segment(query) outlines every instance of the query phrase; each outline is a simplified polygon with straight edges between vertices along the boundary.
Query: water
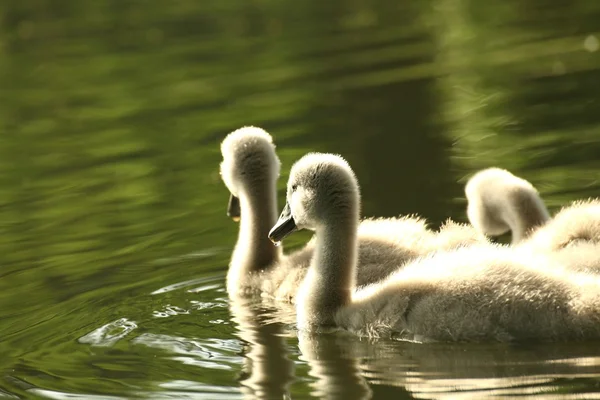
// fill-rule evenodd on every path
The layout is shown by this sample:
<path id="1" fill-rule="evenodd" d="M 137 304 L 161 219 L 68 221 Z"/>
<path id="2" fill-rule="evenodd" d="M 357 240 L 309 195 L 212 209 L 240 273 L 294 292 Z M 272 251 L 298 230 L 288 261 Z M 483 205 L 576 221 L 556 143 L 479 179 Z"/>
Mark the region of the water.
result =
<path id="1" fill-rule="evenodd" d="M 263 127 L 274 135 L 283 167 L 280 198 L 291 163 L 308 150 L 340 152 L 350 161 L 362 185 L 364 215 L 423 214 L 435 225 L 449 217 L 465 221 L 463 187 L 467 177 L 480 168 L 497 164 L 534 182 L 552 211 L 574 199 L 599 195 L 600 116 L 598 98 L 600 91 L 600 4 L 592 0 L 564 1 L 549 0 L 489 2 L 454 0 L 396 2 L 336 0 L 332 2 L 202 1 L 80 1 L 31 0 L 5 3 L 0 11 L 0 230 L 0 398 L 204 398 L 339 398 L 343 399 L 476 398 L 534 395 L 538 398 L 600 398 L 600 356 L 597 344 L 539 345 L 426 345 L 386 341 L 372 342 L 337 333 L 309 336 L 294 331 L 293 312 L 258 303 L 230 304 L 224 291 L 224 276 L 238 226 L 225 216 L 228 194 L 218 175 L 219 141 L 230 131 L 248 123 Z M 296 235 L 286 242 L 287 249 L 300 245 L 308 235 Z"/>

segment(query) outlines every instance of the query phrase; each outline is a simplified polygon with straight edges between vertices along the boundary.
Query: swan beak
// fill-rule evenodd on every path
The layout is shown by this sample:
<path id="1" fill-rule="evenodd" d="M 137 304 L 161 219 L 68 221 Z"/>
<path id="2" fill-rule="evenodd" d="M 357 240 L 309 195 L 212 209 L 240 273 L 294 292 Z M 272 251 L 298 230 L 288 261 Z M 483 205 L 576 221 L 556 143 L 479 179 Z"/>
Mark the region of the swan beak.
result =
<path id="1" fill-rule="evenodd" d="M 282 241 L 286 237 L 298 229 L 292 215 L 290 207 L 287 202 L 278 220 L 274 226 L 269 233 L 269 238 L 272 242 L 276 244 Z"/>
<path id="2" fill-rule="evenodd" d="M 233 195 L 230 195 L 228 206 L 227 215 L 231 218 L 236 222 L 240 221 L 241 215 L 240 203 L 239 198 Z"/>

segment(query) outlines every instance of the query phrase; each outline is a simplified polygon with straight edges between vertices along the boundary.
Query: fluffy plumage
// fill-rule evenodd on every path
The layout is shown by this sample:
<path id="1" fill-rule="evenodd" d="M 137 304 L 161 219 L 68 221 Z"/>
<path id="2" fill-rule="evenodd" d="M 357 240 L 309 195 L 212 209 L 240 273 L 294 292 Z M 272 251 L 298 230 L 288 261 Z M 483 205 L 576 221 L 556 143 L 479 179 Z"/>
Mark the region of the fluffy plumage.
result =
<path id="1" fill-rule="evenodd" d="M 472 225 L 481 232 L 487 235 L 494 236 L 500 235 L 510 230 L 512 235 L 512 243 L 516 244 L 526 238 L 537 228 L 545 223 L 551 218 L 538 192 L 530 182 L 514 175 L 507 170 L 496 168 L 489 168 L 480 171 L 470 178 L 465 188 L 465 193 L 468 201 L 467 214 Z"/>
<path id="2" fill-rule="evenodd" d="M 293 301 L 299 286 L 304 278 L 314 250 L 314 241 L 310 241 L 305 247 L 297 251 L 284 255 L 281 247 L 275 247 L 268 239 L 268 232 L 277 219 L 276 183 L 280 172 L 280 165 L 271 136 L 262 129 L 255 127 L 243 127 L 229 134 L 221 144 L 223 160 L 220 166 L 221 178 L 239 205 L 240 229 L 227 274 L 227 289 L 230 296 L 261 294 L 272 296 L 282 300 Z M 358 228 L 359 246 L 359 258 L 356 280 L 359 285 L 373 283 L 387 276 L 403 262 L 440 249 L 449 249 L 486 241 L 485 237 L 470 227 L 449 221 L 437 233 L 428 229 L 424 220 L 413 216 L 394 218 L 365 219 Z"/>
<path id="3" fill-rule="evenodd" d="M 466 185 L 465 192 L 469 203 L 467 213 L 473 226 L 484 234 L 494 235 L 501 234 L 510 229 L 513 237 L 512 243 L 532 250 L 555 253 L 552 255 L 562 261 L 575 260 L 577 262 L 567 262 L 575 269 L 585 271 L 600 271 L 600 234 L 600 200 L 594 199 L 574 202 L 562 208 L 555 216 L 551 218 L 537 190 L 527 181 L 512 174 L 508 171 L 496 168 L 489 168 L 476 173 Z"/>
<path id="4" fill-rule="evenodd" d="M 586 244 L 591 244 L 598 245 L 600 242 L 600 202 L 596 198 L 583 201 L 577 201 L 563 208 L 549 221 L 545 225 L 540 227 L 532 233 L 528 239 L 523 242 L 523 245 L 529 245 L 541 250 L 556 251 L 575 246 Z"/>
<path id="5" fill-rule="evenodd" d="M 292 167 L 287 190 L 287 206 L 290 216 L 282 214 L 276 226 L 283 224 L 282 218 L 292 218 L 297 227 L 315 230 L 314 253 L 309 270 L 297 296 L 298 328 L 311 330 L 329 326 L 341 327 L 369 336 L 395 333 L 406 339 L 422 341 L 461 341 L 570 340 L 600 338 L 600 277 L 590 274 L 573 272 L 555 259 L 542 252 L 487 244 L 462 248 L 447 252 L 437 252 L 407 264 L 384 280 L 356 290 L 354 274 L 358 254 L 356 229 L 359 219 L 360 201 L 358 183 L 350 167 L 341 157 L 327 154 L 309 154 L 301 159 Z"/>

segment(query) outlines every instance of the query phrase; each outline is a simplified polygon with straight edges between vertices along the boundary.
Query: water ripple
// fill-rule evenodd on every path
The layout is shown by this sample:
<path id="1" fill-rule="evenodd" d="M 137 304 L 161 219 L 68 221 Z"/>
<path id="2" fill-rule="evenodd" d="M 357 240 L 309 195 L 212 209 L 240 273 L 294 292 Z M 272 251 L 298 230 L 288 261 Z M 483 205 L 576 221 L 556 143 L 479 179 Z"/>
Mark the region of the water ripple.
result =
<path id="1" fill-rule="evenodd" d="M 85 343 L 97 346 L 113 346 L 118 341 L 123 338 L 132 331 L 138 327 L 136 323 L 125 318 L 122 318 L 105 325 L 77 339 L 81 343 Z"/>
<path id="2" fill-rule="evenodd" d="M 193 365 L 205 368 L 224 370 L 231 370 L 233 366 L 239 363 L 239 357 L 233 357 L 225 355 L 225 352 L 236 354 L 240 352 L 241 348 L 239 342 L 234 340 L 225 340 L 211 339 L 203 340 L 160 334 L 144 333 L 133 340 L 134 343 L 157 349 L 165 350 L 178 356 L 171 356 L 170 359 L 179 361 L 187 365 Z"/>
<path id="3" fill-rule="evenodd" d="M 187 287 L 202 284 L 202 285 L 196 288 L 187 291 L 196 293 L 211 290 L 216 289 L 222 286 L 220 283 L 212 283 L 220 280 L 223 278 L 220 276 L 212 276 L 210 277 L 205 277 L 196 279 L 188 280 L 169 285 L 158 289 L 150 293 L 152 295 L 160 294 L 177 290 Z"/>

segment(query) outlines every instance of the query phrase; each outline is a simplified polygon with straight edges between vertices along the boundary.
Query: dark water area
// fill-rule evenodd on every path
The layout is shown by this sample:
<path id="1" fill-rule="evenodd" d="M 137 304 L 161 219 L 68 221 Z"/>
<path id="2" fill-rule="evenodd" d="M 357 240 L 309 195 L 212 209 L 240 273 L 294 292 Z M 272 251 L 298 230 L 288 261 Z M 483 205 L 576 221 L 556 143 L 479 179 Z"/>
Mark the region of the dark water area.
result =
<path id="1" fill-rule="evenodd" d="M 500 166 L 533 182 L 552 212 L 573 200 L 600 195 L 600 2 L 589 0 L 476 1 L 472 0 L 283 2 L 253 1 L 90 1 L 27 0 L 5 2 L 0 10 L 0 398 L 100 399 L 149 398 L 229 399 L 234 398 L 445 399 L 522 397 L 580 399 L 600 398 L 600 348 L 597 343 L 504 345 L 428 345 L 391 341 L 365 341 L 348 334 L 303 335 L 294 329 L 293 310 L 272 309 L 267 303 L 229 304 L 223 281 L 238 227 L 225 216 L 228 193 L 219 176 L 220 142 L 228 132 L 248 124 L 262 127 L 273 134 L 283 166 L 279 183 L 281 204 L 290 165 L 307 151 L 336 152 L 348 159 L 361 183 L 364 216 L 382 216 L 419 213 L 436 226 L 447 218 L 466 222 L 463 188 L 469 175 L 484 167 Z M 308 234 L 291 237 L 288 249 L 302 244 Z"/>

